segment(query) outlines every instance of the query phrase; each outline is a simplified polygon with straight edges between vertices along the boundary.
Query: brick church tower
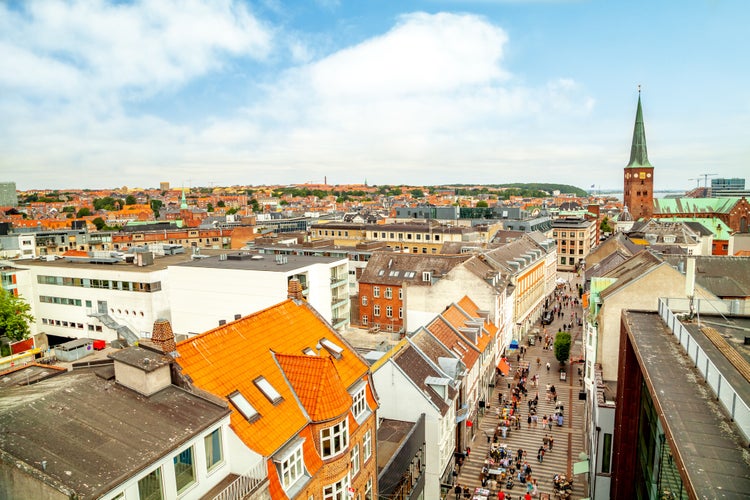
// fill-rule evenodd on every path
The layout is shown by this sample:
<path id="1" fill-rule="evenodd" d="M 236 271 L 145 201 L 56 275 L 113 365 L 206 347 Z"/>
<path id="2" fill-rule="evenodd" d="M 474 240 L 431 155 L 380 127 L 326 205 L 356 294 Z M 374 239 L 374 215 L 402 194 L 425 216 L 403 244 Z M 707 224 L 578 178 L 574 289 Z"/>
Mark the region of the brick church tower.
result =
<path id="1" fill-rule="evenodd" d="M 648 159 L 639 85 L 638 103 L 629 163 L 624 169 L 624 205 L 628 207 L 629 212 L 635 220 L 653 217 L 653 185 L 654 179 L 653 175 L 654 167 L 650 164 Z"/>

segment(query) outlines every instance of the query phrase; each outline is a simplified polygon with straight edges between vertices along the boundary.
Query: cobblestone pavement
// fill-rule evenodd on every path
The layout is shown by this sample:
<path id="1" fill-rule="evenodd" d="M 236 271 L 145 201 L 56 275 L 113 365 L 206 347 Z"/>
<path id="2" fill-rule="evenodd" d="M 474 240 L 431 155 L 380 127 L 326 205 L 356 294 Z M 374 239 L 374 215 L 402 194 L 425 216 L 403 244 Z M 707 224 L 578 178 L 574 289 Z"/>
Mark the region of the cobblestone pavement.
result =
<path id="1" fill-rule="evenodd" d="M 520 448 L 527 452 L 526 460 L 532 469 L 532 478 L 537 479 L 538 498 L 555 498 L 553 491 L 553 478 L 555 474 L 564 474 L 574 480 L 571 499 L 585 498 L 587 494 L 584 475 L 572 476 L 573 463 L 579 461 L 579 455 L 584 449 L 584 401 L 579 400 L 578 394 L 582 387 L 578 370 L 582 365 L 568 362 L 562 368 L 555 358 L 553 349 L 546 351 L 538 340 L 533 346 L 528 346 L 525 354 L 520 363 L 528 363 L 529 369 L 528 381 L 537 373 L 539 377 L 538 387 L 534 387 L 527 383 L 528 397 L 522 397 L 518 407 L 522 422 L 520 430 L 511 430 L 505 439 L 500 436 L 497 443 L 506 445 L 513 455 Z M 510 390 L 519 380 L 512 378 L 519 364 L 516 358 L 517 351 L 510 350 L 508 358 L 511 364 L 511 370 L 507 377 L 499 378 L 489 401 L 490 406 L 475 424 L 473 437 L 469 446 L 471 450 L 457 477 L 457 482 L 463 486 L 468 486 L 472 492 L 481 485 L 481 475 L 499 420 L 497 415 L 499 395 L 509 398 Z M 542 416 L 555 414 L 555 401 L 547 399 L 546 384 L 555 385 L 557 400 L 563 404 L 563 426 L 552 425 L 552 430 L 542 428 Z M 562 307 L 565 315 L 562 319 L 555 317 L 552 324 L 545 327 L 551 337 L 562 328 L 563 322 L 570 323 L 572 314 L 575 310 L 580 318 L 582 312 L 580 306 Z M 509 489 L 503 484 L 497 484 L 506 494 L 506 498 L 522 498 L 526 491 L 526 486 L 514 478 L 514 487 Z M 576 323 L 572 330 L 571 360 L 581 355 L 581 329 Z M 529 413 L 528 399 L 533 399 L 537 391 L 539 396 L 537 409 L 538 425 L 526 424 Z M 554 438 L 552 449 L 545 454 L 541 463 L 537 459 L 537 451 L 542 445 L 545 434 Z M 578 279 L 564 292 L 572 297 L 578 297 L 575 285 Z M 544 327 L 536 323 L 543 338 Z M 497 488 L 492 493 L 491 499 L 496 498 Z M 565 380 L 561 379 L 561 367 L 565 375 Z M 453 499 L 455 493 L 451 492 L 447 498 Z M 550 300 L 550 308 L 556 302 Z M 546 367 L 548 362 L 550 366 L 549 372 Z"/>

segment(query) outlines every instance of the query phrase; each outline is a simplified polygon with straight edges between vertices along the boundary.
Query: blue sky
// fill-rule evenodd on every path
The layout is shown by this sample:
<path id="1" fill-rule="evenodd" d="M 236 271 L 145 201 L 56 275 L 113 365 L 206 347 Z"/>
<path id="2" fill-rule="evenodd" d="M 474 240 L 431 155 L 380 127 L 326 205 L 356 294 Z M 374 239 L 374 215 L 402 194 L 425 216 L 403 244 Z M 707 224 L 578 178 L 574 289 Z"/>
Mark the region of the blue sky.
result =
<path id="1" fill-rule="evenodd" d="M 393 184 L 556 182 L 615 189 L 622 186 L 622 168 L 628 162 L 638 87 L 641 83 L 648 148 L 657 190 L 695 187 L 694 178 L 706 173 L 745 178 L 750 160 L 750 29 L 750 3 L 742 0 L 648 1 L 338 1 L 223 0 L 39 1 L 0 3 L 0 180 L 15 180 L 19 189 L 58 188 L 156 187 L 161 180 L 180 186 L 285 184 L 307 182 Z"/>

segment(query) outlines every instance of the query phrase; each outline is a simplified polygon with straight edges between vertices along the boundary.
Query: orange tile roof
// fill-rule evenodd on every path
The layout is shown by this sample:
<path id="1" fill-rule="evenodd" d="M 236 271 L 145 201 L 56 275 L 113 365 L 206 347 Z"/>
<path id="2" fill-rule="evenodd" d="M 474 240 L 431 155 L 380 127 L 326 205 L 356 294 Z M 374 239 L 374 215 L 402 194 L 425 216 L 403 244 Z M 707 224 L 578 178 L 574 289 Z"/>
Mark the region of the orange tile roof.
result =
<path id="1" fill-rule="evenodd" d="M 479 317 L 479 308 L 468 296 L 464 296 L 457 304 L 460 308 L 468 314 L 473 317 Z"/>
<path id="2" fill-rule="evenodd" d="M 342 416 L 352 407 L 353 401 L 343 384 L 330 357 L 321 357 L 306 355 L 290 355 L 278 354 L 276 358 L 304 407 L 312 420 L 317 421 L 323 421 Z"/>
<path id="3" fill-rule="evenodd" d="M 459 335 L 440 315 L 425 327 L 437 338 L 437 339 L 455 353 L 463 353 L 460 358 L 467 367 L 472 367 L 477 361 L 479 357 L 479 353 L 473 344 L 466 345 L 466 341 L 459 337 Z"/>
<path id="4" fill-rule="evenodd" d="M 330 355 L 325 348 L 320 349 L 320 356 L 330 360 L 337 372 L 342 387 L 350 387 L 368 373 L 367 365 L 306 303 L 298 304 L 288 300 L 279 304 L 188 339 L 176 345 L 179 356 L 176 360 L 185 374 L 190 376 L 194 385 L 226 400 L 228 395 L 238 390 L 258 412 L 260 417 L 250 423 L 238 411 L 231 411 L 231 427 L 248 447 L 265 456 L 271 456 L 290 438 L 306 427 L 310 420 L 304 409 L 298 404 L 294 384 L 299 381 L 294 374 L 289 378 L 275 361 L 281 355 L 301 356 L 305 348 L 314 349 L 324 336 L 344 350 L 339 360 Z M 275 405 L 265 397 L 253 381 L 262 374 L 283 399 Z M 331 410 L 325 405 L 320 407 L 321 413 Z M 331 408 L 342 403 L 338 398 Z M 301 393 L 306 395 L 306 385 Z"/>

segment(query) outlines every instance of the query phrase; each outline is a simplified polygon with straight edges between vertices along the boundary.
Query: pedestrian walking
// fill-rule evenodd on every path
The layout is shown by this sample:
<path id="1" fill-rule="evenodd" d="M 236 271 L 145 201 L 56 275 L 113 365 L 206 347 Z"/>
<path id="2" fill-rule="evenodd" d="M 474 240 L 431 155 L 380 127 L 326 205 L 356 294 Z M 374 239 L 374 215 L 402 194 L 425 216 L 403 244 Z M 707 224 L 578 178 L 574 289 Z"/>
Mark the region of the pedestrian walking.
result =
<path id="1" fill-rule="evenodd" d="M 546 365 L 547 372 L 551 371 L 550 370 L 550 368 L 551 366 L 549 362 L 547 362 Z"/>
<path id="2" fill-rule="evenodd" d="M 455 498 L 456 500 L 460 500 L 463 490 L 462 486 L 460 484 L 456 484 L 455 489 L 454 487 Z"/>

